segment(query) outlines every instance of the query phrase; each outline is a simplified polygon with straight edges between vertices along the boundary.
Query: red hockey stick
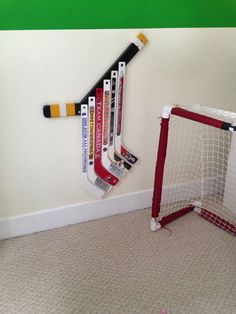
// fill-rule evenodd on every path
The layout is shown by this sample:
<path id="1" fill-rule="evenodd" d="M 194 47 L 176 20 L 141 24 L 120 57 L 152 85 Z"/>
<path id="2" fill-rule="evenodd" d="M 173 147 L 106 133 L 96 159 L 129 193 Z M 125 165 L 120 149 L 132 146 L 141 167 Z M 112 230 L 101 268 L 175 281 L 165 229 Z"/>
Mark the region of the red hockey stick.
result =
<path id="1" fill-rule="evenodd" d="M 97 87 L 96 92 L 95 117 L 95 131 L 94 152 L 95 155 L 94 158 L 94 169 L 97 175 L 106 182 L 111 185 L 116 185 L 119 181 L 119 179 L 113 175 L 107 170 L 103 167 L 102 162 L 102 133 L 103 125 L 102 127 L 103 121 L 103 105 L 102 101 L 103 95 L 103 90 L 102 88 L 98 88 Z"/>

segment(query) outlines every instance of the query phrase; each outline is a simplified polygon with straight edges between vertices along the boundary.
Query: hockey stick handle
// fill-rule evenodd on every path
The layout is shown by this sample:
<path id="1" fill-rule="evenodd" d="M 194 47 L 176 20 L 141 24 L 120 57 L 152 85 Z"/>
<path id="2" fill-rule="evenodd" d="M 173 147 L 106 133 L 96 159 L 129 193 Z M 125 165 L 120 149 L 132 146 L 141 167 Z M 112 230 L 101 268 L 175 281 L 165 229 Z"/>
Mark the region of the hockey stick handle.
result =
<path id="1" fill-rule="evenodd" d="M 88 102 L 88 97 L 90 97 L 95 96 L 96 88 L 102 88 L 103 86 L 103 80 L 112 78 L 111 77 L 111 71 L 116 70 L 118 70 L 118 64 L 122 61 L 128 64 L 132 59 L 142 48 L 147 42 L 147 38 L 141 33 L 137 35 L 135 41 L 129 44 L 129 45 L 117 59 L 103 75 L 89 91 L 79 102 L 73 102 L 74 108 L 74 114 L 70 114 L 70 116 L 73 115 L 80 115 L 81 113 L 81 104 L 87 104 Z M 43 110 L 44 117 L 48 118 L 55 117 L 67 116 L 67 114 L 62 115 L 60 114 L 61 108 L 62 105 L 56 104 L 53 105 L 53 111 L 51 105 L 46 104 L 48 105 L 44 105 Z"/>
<path id="2" fill-rule="evenodd" d="M 130 43 L 130 44 L 117 59 L 103 75 L 97 82 L 84 97 L 80 102 L 81 103 L 86 103 L 87 100 L 89 96 L 95 96 L 96 88 L 102 88 L 103 86 L 103 80 L 112 78 L 111 77 L 111 71 L 117 71 L 119 62 L 124 61 L 127 65 L 138 52 L 141 48 L 141 47 L 134 43 Z"/>

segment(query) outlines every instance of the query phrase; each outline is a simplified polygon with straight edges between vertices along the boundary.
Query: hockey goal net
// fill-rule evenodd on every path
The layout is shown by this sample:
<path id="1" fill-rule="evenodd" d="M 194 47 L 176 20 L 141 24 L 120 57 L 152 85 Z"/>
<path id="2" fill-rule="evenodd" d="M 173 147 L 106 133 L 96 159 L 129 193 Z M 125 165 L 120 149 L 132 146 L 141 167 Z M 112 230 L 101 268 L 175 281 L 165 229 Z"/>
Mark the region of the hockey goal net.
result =
<path id="1" fill-rule="evenodd" d="M 236 113 L 211 108 L 198 105 L 188 106 L 165 107 L 163 112 L 154 185 L 152 211 L 151 226 L 151 230 L 154 231 L 175 219 L 193 210 L 211 222 L 231 233 L 236 235 L 236 123 Z"/>

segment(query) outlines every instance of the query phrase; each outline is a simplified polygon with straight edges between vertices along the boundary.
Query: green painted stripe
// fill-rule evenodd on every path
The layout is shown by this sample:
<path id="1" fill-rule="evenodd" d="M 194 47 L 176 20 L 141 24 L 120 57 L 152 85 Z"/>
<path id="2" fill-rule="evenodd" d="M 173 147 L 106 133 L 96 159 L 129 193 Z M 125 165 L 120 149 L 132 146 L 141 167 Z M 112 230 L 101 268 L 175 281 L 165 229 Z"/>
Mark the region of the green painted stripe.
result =
<path id="1" fill-rule="evenodd" d="M 104 29 L 109 28 L 148 28 L 171 27 L 236 27 L 236 0 L 230 0 L 141 0 L 101 0 L 97 1 L 75 0 L 0 0 L 0 30 L 40 29 L 95 29 L 100 28 Z"/>

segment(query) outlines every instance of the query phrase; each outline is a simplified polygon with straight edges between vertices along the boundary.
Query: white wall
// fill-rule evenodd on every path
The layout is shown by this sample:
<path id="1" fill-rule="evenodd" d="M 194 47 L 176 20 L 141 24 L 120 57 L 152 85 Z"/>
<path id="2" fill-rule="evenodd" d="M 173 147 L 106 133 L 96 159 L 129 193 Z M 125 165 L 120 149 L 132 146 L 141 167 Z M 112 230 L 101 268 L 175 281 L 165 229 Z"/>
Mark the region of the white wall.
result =
<path id="1" fill-rule="evenodd" d="M 127 80 L 124 119 L 124 138 L 126 146 L 139 157 L 139 163 L 105 198 L 151 188 L 153 184 L 159 125 L 158 117 L 164 104 L 199 103 L 230 110 L 236 110 L 236 29 L 154 29 L 134 30 L 18 31 L 0 32 L 0 205 L 0 217 L 8 217 L 76 203 L 85 202 L 94 198 L 80 186 L 81 139 L 80 134 L 80 118 L 45 119 L 42 114 L 42 106 L 45 101 L 62 101 L 80 99 L 96 81 L 104 71 L 119 55 L 137 33 L 142 30 L 150 42 L 130 64 L 127 69 Z"/>

